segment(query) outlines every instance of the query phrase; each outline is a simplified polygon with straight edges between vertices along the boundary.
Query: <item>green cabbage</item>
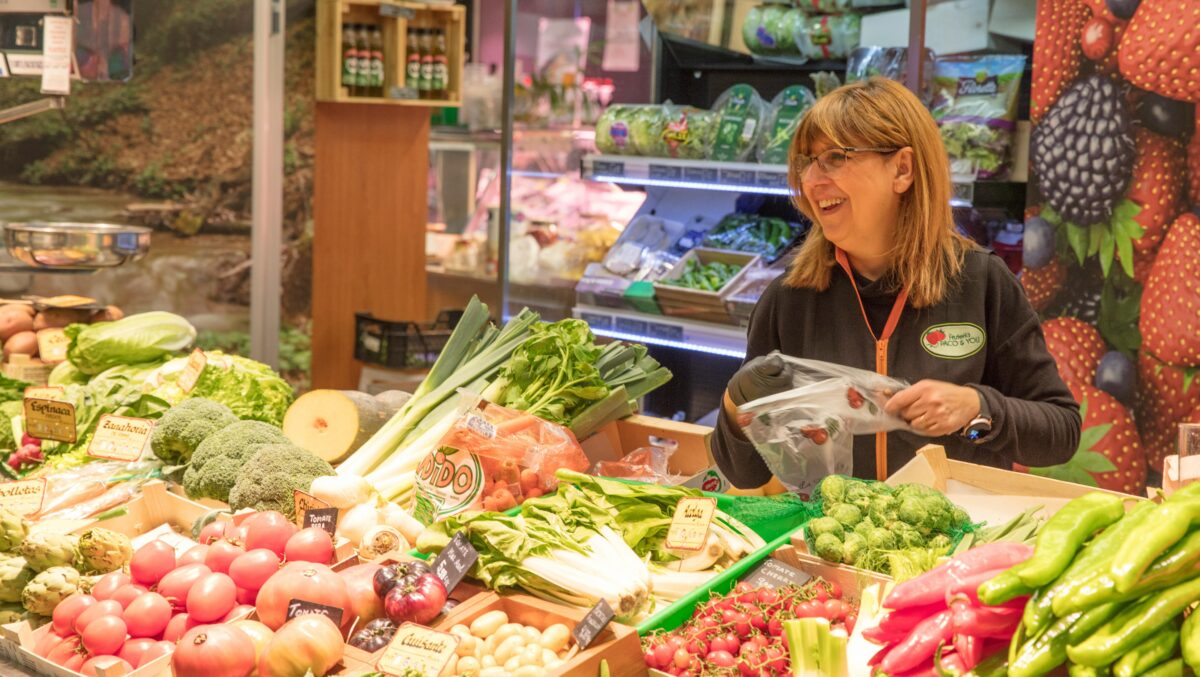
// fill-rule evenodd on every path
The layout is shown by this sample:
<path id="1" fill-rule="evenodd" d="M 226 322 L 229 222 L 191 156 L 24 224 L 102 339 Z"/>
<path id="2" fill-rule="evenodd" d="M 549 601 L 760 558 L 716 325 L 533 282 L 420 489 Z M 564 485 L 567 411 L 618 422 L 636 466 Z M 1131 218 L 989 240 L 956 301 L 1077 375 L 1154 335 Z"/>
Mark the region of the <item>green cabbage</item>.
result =
<path id="1" fill-rule="evenodd" d="M 226 354 L 218 351 L 206 351 L 207 364 L 191 393 L 184 393 L 177 383 L 187 363 L 187 358 L 178 358 L 165 363 L 147 378 L 152 394 L 174 405 L 190 397 L 203 397 L 228 406 L 238 418 L 262 421 L 277 426 L 282 426 L 284 415 L 294 396 L 292 387 L 268 366 L 250 359 Z"/>
<path id="2" fill-rule="evenodd" d="M 185 318 L 166 312 L 150 312 L 130 316 L 114 322 L 105 322 L 89 325 L 72 324 L 64 330 L 69 339 L 68 358 L 78 370 L 91 377 L 113 366 L 150 362 L 178 352 L 190 346 L 196 336 L 196 330 Z"/>

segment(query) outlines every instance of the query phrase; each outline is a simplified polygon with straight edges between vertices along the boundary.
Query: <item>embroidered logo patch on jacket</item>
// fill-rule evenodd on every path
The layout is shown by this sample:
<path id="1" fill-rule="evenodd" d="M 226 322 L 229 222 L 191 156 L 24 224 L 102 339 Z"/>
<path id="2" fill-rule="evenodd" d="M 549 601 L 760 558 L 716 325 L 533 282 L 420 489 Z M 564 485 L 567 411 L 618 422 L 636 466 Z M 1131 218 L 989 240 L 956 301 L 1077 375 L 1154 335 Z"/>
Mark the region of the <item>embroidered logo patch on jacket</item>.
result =
<path id="1" fill-rule="evenodd" d="M 922 332 L 921 345 L 930 354 L 939 357 L 949 359 L 963 359 L 978 353 L 986 345 L 986 333 L 980 326 L 969 323 L 936 324 Z"/>

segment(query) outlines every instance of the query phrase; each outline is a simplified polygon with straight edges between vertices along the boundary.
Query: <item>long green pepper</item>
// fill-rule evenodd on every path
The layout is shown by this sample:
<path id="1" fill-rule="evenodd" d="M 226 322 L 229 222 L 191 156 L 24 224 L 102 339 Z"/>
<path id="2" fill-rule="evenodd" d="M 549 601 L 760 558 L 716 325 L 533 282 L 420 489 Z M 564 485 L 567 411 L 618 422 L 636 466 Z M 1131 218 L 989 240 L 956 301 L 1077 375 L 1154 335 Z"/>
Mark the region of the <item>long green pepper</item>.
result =
<path id="1" fill-rule="evenodd" d="M 1113 677 L 1135 677 L 1144 673 L 1152 668 L 1169 660 L 1175 655 L 1180 643 L 1180 634 L 1172 628 L 1172 631 L 1156 633 L 1141 643 L 1130 652 L 1120 657 L 1113 668 Z"/>
<path id="2" fill-rule="evenodd" d="M 1041 677 L 1067 661 L 1068 653 L 1069 629 L 1081 614 L 1074 614 L 1065 618 L 1059 619 L 1037 637 L 1021 646 L 1015 658 L 1010 662 L 1009 671 L 1010 677 Z"/>
<path id="3" fill-rule="evenodd" d="M 1074 662 L 1098 667 L 1114 663 L 1125 653 L 1131 651 L 1156 631 L 1170 623 L 1200 597 L 1200 577 L 1180 584 L 1146 598 L 1124 611 L 1083 642 L 1068 648 L 1068 656 Z"/>
<path id="4" fill-rule="evenodd" d="M 1129 539 L 1122 547 L 1114 559 L 1112 567 L 1113 578 L 1118 592 L 1128 592 L 1138 584 L 1140 578 L 1157 558 L 1186 536 L 1189 530 L 1200 523 L 1200 499 L 1190 499 L 1164 503 L 1153 511 L 1149 525 L 1134 539 Z"/>
<path id="5" fill-rule="evenodd" d="M 1118 592 L 1113 574 L 1109 571 L 1097 572 L 1071 596 L 1056 597 L 1053 604 L 1055 614 L 1061 616 L 1077 611 L 1084 611 L 1105 603 L 1129 601 L 1172 586 L 1200 574 L 1200 530 L 1188 535 L 1152 564 L 1140 578 L 1135 588 L 1126 593 Z"/>
<path id="6" fill-rule="evenodd" d="M 1200 670 L 1200 612 L 1194 608 L 1183 624 L 1180 633 L 1180 640 L 1183 658 L 1187 665 L 1194 670 Z"/>
<path id="7" fill-rule="evenodd" d="M 1191 670 L 1185 670 L 1183 659 L 1174 659 L 1153 668 L 1142 674 L 1142 677 L 1183 677 L 1194 674 Z"/>
<path id="8" fill-rule="evenodd" d="M 1069 641 L 1070 645 L 1080 644 L 1120 613 L 1123 607 L 1116 603 L 1108 603 L 1093 608 L 1081 613 L 1078 619 L 1072 627 L 1069 634 Z"/>
<path id="9" fill-rule="evenodd" d="M 1068 669 L 1069 677 L 1105 677 L 1111 674 L 1106 668 L 1097 668 L 1089 666 L 1085 666 L 1076 664 L 1071 664 Z"/>
<path id="10" fill-rule="evenodd" d="M 1069 566 L 1082 546 L 1094 533 L 1115 523 L 1125 515 L 1124 499 L 1114 494 L 1090 493 L 1071 501 L 1049 519 L 1038 534 L 1035 552 L 1031 558 L 1012 569 L 1026 586 L 1035 588 L 1047 585 L 1060 576 Z"/>

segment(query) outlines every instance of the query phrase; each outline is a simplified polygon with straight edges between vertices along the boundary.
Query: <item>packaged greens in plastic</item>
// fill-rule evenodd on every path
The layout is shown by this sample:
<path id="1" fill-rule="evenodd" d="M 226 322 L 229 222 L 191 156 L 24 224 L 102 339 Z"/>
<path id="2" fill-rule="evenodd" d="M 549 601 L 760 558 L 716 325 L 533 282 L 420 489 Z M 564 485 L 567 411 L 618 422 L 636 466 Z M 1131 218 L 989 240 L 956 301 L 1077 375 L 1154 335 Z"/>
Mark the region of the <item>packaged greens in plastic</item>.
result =
<path id="1" fill-rule="evenodd" d="M 1019 55 L 989 55 L 974 57 L 946 57 L 937 59 L 931 111 L 940 128 L 944 144 L 951 160 L 951 171 L 957 175 L 974 175 L 980 179 L 1002 179 L 1008 175 L 1013 133 L 1015 129 L 1017 98 L 1024 69 L 1025 56 Z"/>
<path id="2" fill-rule="evenodd" d="M 763 130 L 763 121 L 766 111 L 766 105 L 754 88 L 747 84 L 739 84 L 731 87 L 719 96 L 712 111 L 718 116 L 716 133 L 708 157 L 720 161 L 745 161 L 752 153 Z"/>
<path id="3" fill-rule="evenodd" d="M 718 117 L 716 113 L 688 106 L 677 106 L 666 103 L 663 107 L 664 123 L 654 152 L 641 154 L 682 159 L 705 159 L 715 136 Z"/>
<path id="4" fill-rule="evenodd" d="M 844 59 L 860 44 L 861 16 L 851 13 L 836 16 L 813 16 L 805 20 L 796 33 L 796 42 L 802 55 L 810 59 Z"/>
<path id="5" fill-rule="evenodd" d="M 907 47 L 892 47 L 862 46 L 853 50 L 849 56 L 845 80 L 848 83 L 878 76 L 904 83 L 906 76 L 908 51 Z M 923 73 L 923 86 L 919 95 L 927 106 L 932 99 L 935 67 L 935 53 L 927 48 Z"/>
<path id="6" fill-rule="evenodd" d="M 804 114 L 817 100 L 809 88 L 799 85 L 794 85 L 784 89 L 771 101 L 765 118 L 757 156 L 760 162 L 771 164 L 786 164 L 788 160 L 788 153 L 793 137 Z"/>
<path id="7" fill-rule="evenodd" d="M 630 122 L 639 107 L 614 103 L 607 108 L 597 121 L 595 131 L 595 143 L 597 148 L 601 153 L 610 154 L 634 154 L 634 149 L 630 134 Z"/>
<path id="8" fill-rule="evenodd" d="M 751 8 L 747 13 L 742 29 L 744 42 L 752 53 L 766 55 L 797 54 L 795 39 L 796 31 L 805 19 L 802 11 L 789 5 L 786 1 L 774 0 Z"/>
<path id="9" fill-rule="evenodd" d="M 662 136 L 664 132 L 667 118 L 664 106 L 660 105 L 637 106 L 627 122 L 633 152 L 628 154 L 635 154 L 645 156 L 665 155 L 662 145 Z"/>

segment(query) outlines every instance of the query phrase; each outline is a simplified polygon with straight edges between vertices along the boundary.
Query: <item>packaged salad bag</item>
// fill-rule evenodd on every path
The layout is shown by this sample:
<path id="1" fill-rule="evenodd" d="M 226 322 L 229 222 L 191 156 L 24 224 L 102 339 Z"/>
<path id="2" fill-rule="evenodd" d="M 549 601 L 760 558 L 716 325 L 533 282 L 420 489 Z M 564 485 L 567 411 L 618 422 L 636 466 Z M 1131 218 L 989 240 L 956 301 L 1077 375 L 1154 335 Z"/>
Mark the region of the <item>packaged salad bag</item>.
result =
<path id="1" fill-rule="evenodd" d="M 719 96 L 713 108 L 713 112 L 718 118 L 715 136 L 707 158 L 720 161 L 746 161 L 752 154 L 763 131 L 763 119 L 766 113 L 766 105 L 754 88 L 747 84 L 738 84 L 729 88 Z"/>
<path id="2" fill-rule="evenodd" d="M 669 103 L 662 105 L 663 113 L 661 131 L 653 148 L 653 152 L 642 152 L 643 155 L 684 159 L 705 159 L 715 136 L 718 116 L 713 112 L 689 106 L 679 106 Z"/>
<path id="3" fill-rule="evenodd" d="M 782 90 L 770 103 L 765 119 L 757 153 L 758 161 L 768 164 L 786 164 L 788 160 L 788 152 L 795 133 L 805 112 L 815 104 L 816 98 L 808 88 L 800 85 L 793 85 Z"/>
<path id="4" fill-rule="evenodd" d="M 861 18 L 859 14 L 849 14 L 814 16 L 807 18 L 799 28 L 796 35 L 796 41 L 802 56 L 816 60 L 844 59 L 860 44 Z"/>
<path id="5" fill-rule="evenodd" d="M 944 144 L 951 160 L 951 172 L 956 175 L 973 175 L 978 179 L 1002 179 L 1008 176 L 1013 135 L 1016 124 L 1017 99 L 1025 62 L 1024 55 L 989 55 L 970 57 L 945 57 L 937 59 L 931 112 L 939 125 Z"/>
<path id="6" fill-rule="evenodd" d="M 816 360 L 795 358 L 775 352 L 791 367 L 794 389 L 750 402 L 739 408 L 739 419 L 745 432 L 771 471 L 789 490 L 808 495 L 823 478 L 832 474 L 853 475 L 853 435 L 911 429 L 903 419 L 886 413 L 883 406 L 891 395 L 908 386 L 906 382 L 868 371 Z"/>
<path id="7" fill-rule="evenodd" d="M 787 0 L 769 0 L 763 4 L 752 7 L 747 13 L 742 26 L 742 38 L 751 53 L 765 55 L 793 55 L 798 53 L 795 38 L 796 32 L 804 18 L 804 13 L 790 4 Z"/>
<path id="8" fill-rule="evenodd" d="M 845 81 L 849 83 L 877 76 L 904 83 L 906 78 L 908 51 L 906 47 L 861 46 L 853 50 L 848 59 Z M 933 95 L 933 85 L 936 60 L 934 52 L 926 48 L 924 66 L 922 71 L 923 79 L 921 91 L 918 95 L 928 107 Z"/>

